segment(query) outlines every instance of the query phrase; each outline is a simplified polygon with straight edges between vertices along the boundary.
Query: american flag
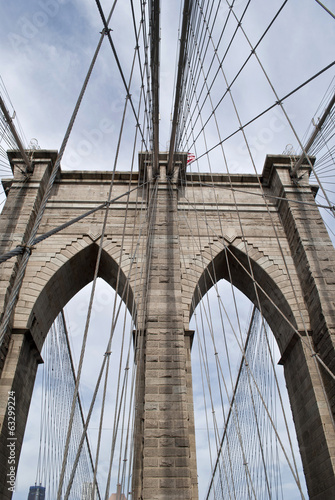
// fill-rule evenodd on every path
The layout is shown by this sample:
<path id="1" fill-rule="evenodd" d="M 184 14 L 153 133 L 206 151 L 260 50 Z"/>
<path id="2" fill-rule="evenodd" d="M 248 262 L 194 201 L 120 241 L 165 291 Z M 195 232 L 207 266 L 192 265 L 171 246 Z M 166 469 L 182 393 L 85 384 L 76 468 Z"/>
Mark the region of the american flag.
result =
<path id="1" fill-rule="evenodd" d="M 187 158 L 187 165 L 193 162 L 196 158 L 194 154 L 192 153 L 188 153 Z"/>

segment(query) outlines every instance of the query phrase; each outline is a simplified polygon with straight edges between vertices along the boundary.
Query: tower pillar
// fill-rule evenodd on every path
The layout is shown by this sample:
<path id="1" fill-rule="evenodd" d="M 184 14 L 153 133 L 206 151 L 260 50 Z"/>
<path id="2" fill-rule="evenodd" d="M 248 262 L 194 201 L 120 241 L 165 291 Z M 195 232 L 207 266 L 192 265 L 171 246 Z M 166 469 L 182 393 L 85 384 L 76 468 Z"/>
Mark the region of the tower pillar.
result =
<path id="1" fill-rule="evenodd" d="M 137 387 L 143 387 L 138 392 L 137 408 L 142 414 L 141 422 L 143 435 L 136 435 L 133 499 L 153 500 L 176 499 L 184 500 L 198 498 L 195 454 L 192 390 L 190 382 L 190 338 L 184 330 L 180 262 L 180 247 L 178 233 L 177 208 L 177 184 L 173 179 L 166 176 L 167 155 L 159 154 L 160 177 L 152 180 L 148 194 L 147 290 L 143 306 L 144 335 L 138 337 L 137 361 L 139 382 Z"/>

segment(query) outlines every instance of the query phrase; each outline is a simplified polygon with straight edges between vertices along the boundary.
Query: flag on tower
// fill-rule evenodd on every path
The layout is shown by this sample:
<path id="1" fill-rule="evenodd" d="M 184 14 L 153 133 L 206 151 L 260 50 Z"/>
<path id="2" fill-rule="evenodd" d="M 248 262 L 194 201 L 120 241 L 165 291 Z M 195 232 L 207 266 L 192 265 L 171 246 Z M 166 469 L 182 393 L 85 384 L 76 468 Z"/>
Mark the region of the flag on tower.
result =
<path id="1" fill-rule="evenodd" d="M 194 154 L 192 153 L 188 153 L 187 158 L 187 165 L 193 162 L 196 158 Z"/>

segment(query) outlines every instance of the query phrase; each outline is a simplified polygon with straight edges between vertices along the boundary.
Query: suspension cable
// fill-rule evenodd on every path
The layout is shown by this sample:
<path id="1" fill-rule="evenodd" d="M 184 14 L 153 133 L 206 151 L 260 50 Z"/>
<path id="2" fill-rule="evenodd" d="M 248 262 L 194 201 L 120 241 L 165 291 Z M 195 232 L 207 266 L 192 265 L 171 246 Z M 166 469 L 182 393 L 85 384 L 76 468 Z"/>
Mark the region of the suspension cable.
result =
<path id="1" fill-rule="evenodd" d="M 14 125 L 12 118 L 11 118 L 4 102 L 0 93 L 0 107 L 4 115 L 6 121 L 9 127 L 17 145 L 21 154 L 25 164 L 26 164 L 26 168 L 27 172 L 31 172 L 32 170 L 32 166 L 30 161 L 26 153 L 23 145 Z"/>
<path id="2" fill-rule="evenodd" d="M 36 236 L 40 224 L 58 172 L 60 167 L 60 163 L 62 158 L 71 132 L 91 75 L 98 55 L 104 38 L 104 32 L 100 38 L 83 85 L 72 115 L 62 143 L 57 157 L 48 181 L 48 183 L 32 229 L 26 245 L 25 251 L 22 257 L 16 276 L 2 320 L 0 330 L 0 345 L 2 344 L 7 331 L 9 323 L 21 286 L 30 255 L 30 249 Z M 110 21 L 116 1 L 116 0 L 108 18 L 108 23 Z"/>
<path id="3" fill-rule="evenodd" d="M 315 0 L 323 9 L 335 19 L 335 15 L 319 0 Z"/>
<path id="4" fill-rule="evenodd" d="M 134 191 L 135 191 L 146 186 L 148 182 L 143 182 L 145 183 L 140 184 L 124 193 L 116 197 L 109 201 L 107 201 L 77 217 L 51 230 L 46 233 L 35 238 L 32 243 L 30 250 L 32 250 L 37 244 L 65 229 L 98 211 L 103 209 L 107 209 L 110 205 L 114 203 L 123 197 L 128 195 Z M 0 256 L 0 264 L 4 262 L 12 257 L 22 254 L 26 249 L 28 245 L 18 245 L 16 248 Z"/>
<path id="5" fill-rule="evenodd" d="M 295 164 L 291 171 L 292 176 L 296 176 L 297 172 L 301 165 L 304 159 L 308 153 L 315 140 L 317 136 L 321 131 L 321 129 L 325 121 L 328 117 L 335 103 L 335 92 L 334 94 L 325 110 L 323 114 L 316 125 L 314 130 L 309 139 L 304 149 L 304 151 L 301 155 L 299 159 Z"/>
<path id="6" fill-rule="evenodd" d="M 334 61 L 328 65 L 308 79 L 301 84 L 293 90 L 278 100 L 258 114 L 231 133 L 213 146 L 197 157 L 198 160 L 212 151 L 222 144 L 227 141 L 243 129 L 247 127 L 254 122 L 284 101 L 298 91 L 325 72 L 331 68 L 335 65 L 335 61 Z"/>
<path id="7" fill-rule="evenodd" d="M 180 109 L 180 93 L 182 86 L 183 77 L 185 68 L 186 54 L 186 47 L 188 32 L 189 25 L 189 21 L 192 9 L 192 2 L 189 0 L 184 0 L 183 16 L 181 37 L 180 44 L 179 58 L 178 65 L 178 72 L 175 91 L 175 100 L 170 141 L 169 157 L 167 171 L 168 176 L 172 173 L 172 169 L 175 149 L 176 133 Z"/>
<path id="8" fill-rule="evenodd" d="M 143 143 L 146 144 L 146 141 L 135 109 L 129 87 L 127 83 L 120 63 L 110 32 L 111 31 L 108 26 L 109 24 L 109 19 L 106 19 L 101 6 L 100 0 L 95 0 L 104 26 L 104 34 L 106 34 L 113 52 L 121 77 L 124 87 L 125 87 L 127 99 L 129 99 L 132 110 L 136 121 L 136 125 L 139 129 L 142 139 Z M 147 145 L 146 148 L 147 150 Z"/>

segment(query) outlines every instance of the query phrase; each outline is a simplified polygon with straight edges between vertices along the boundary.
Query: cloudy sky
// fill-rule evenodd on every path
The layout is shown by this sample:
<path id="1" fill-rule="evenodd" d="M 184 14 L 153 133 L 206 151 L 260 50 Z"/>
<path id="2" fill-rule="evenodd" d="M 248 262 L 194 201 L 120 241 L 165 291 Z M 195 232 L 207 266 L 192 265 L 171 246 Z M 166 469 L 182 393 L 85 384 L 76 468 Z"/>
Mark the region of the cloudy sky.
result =
<path id="1" fill-rule="evenodd" d="M 1 49 L 1 74 L 20 120 L 27 139 L 36 138 L 42 148 L 59 149 L 85 75 L 99 38 L 102 27 L 99 13 L 93 0 L 32 0 L 1 3 Z M 258 49 L 259 57 L 280 99 L 333 61 L 334 21 L 314 0 L 288 2 Z M 115 138 L 118 134 L 118 123 L 125 96 L 125 91 L 107 38 L 104 43 L 69 143 L 62 168 L 110 168 L 110 159 L 115 149 Z M 162 2 L 161 25 L 161 123 L 160 146 L 164 151 L 169 140 L 170 119 L 177 47 L 180 0 Z M 255 60 L 251 59 L 232 89 L 243 124 L 275 102 L 274 94 Z M 277 108 L 246 130 L 258 167 L 262 168 L 265 154 L 282 152 L 290 142 L 297 149 L 297 141 Z M 300 137 L 304 134 L 334 74 L 331 69 L 288 99 L 284 104 Z M 110 24 L 116 49 L 127 81 L 133 56 L 135 39 L 130 12 L 130 2 L 118 2 Z M 243 21 L 243 27 L 254 46 L 283 2 L 277 0 L 270 3 L 260 0 L 253 0 Z M 235 39 L 226 58 L 225 70 L 228 81 L 232 79 L 251 50 L 244 36 L 239 34 Z M 226 144 L 228 157 L 234 169 L 246 167 L 245 150 L 239 134 Z M 223 137 L 236 130 L 236 119 L 232 116 L 230 101 L 226 98 L 218 113 Z M 88 140 L 93 130 L 100 129 L 103 119 L 112 121 L 102 139 L 93 144 L 90 152 L 80 156 L 81 141 Z M 216 36 L 227 15 L 227 3 L 222 1 L 218 13 Z M 218 101 L 224 87 L 221 77 L 212 88 L 213 102 Z M 138 97 L 139 76 L 137 70 L 133 79 L 132 93 L 135 105 Z M 235 2 L 235 14 L 239 17 L 247 2 L 240 0 Z M 226 47 L 235 26 L 232 20 L 227 29 L 227 40 L 223 39 L 222 47 Z M 217 142 L 208 124 L 208 148 Z M 107 15 L 112 3 L 105 0 L 102 4 Z M 199 139 L 198 156 L 207 151 Z M 120 169 L 130 168 L 123 154 Z M 203 120 L 208 112 L 205 106 Z"/>
<path id="2" fill-rule="evenodd" d="M 18 0 L 0 3 L 0 73 L 23 129 L 27 145 L 33 137 L 43 149 L 59 149 L 73 109 L 102 30 L 102 23 L 94 0 Z M 334 19 L 313 0 L 289 0 L 257 50 L 260 60 L 278 96 L 282 98 L 332 62 L 335 43 Z M 106 37 L 68 144 L 62 163 L 62 169 L 87 169 L 110 170 L 113 166 L 121 116 L 126 94 L 111 48 Z M 192 164 L 193 169 L 224 171 L 221 148 L 215 147 L 219 141 L 233 134 L 224 144 L 228 165 L 231 172 L 252 172 L 253 168 L 241 133 L 234 133 L 240 128 L 228 96 L 218 105 L 226 87 L 223 76 L 214 80 L 214 71 L 209 69 L 212 52 L 204 59 L 204 73 L 199 76 L 201 83 L 206 73 L 214 105 L 218 104 L 217 114 L 220 131 L 219 137 L 213 120 L 209 101 L 204 102 L 202 119 L 206 124 L 206 140 L 200 132 L 201 120 L 196 120 L 193 133 L 186 133 L 182 141 L 183 149 L 202 157 L 199 163 Z M 161 35 L 160 148 L 164 151 L 168 148 L 178 45 L 181 0 L 161 1 Z M 291 144 L 294 151 L 299 152 L 298 141 L 278 106 L 246 128 L 246 132 L 257 170 L 261 172 L 266 153 L 281 153 Z M 232 91 L 242 123 L 246 123 L 275 102 L 276 97 L 254 56 L 234 84 Z M 299 137 L 303 138 L 319 105 L 335 74 L 334 66 L 283 102 L 284 106 Z M 112 36 L 125 77 L 128 82 L 136 43 L 129 2 L 118 0 L 110 25 Z M 256 44 L 283 1 L 252 0 L 242 25 L 252 45 Z M 224 69 L 228 82 L 232 81 L 250 52 L 250 47 L 241 30 L 234 40 L 225 60 Z M 126 134 L 122 144 L 117 169 L 128 170 L 132 167 L 129 153 L 132 149 L 136 129 L 133 115 L 128 108 Z M 217 41 L 228 12 L 227 2 L 221 2 L 217 12 L 217 21 L 212 38 Z M 139 102 L 141 82 L 137 65 L 130 88 L 135 108 Z M 233 34 L 236 23 L 232 17 L 217 53 L 222 56 Z M 27 482 L 21 481 L 22 487 L 15 495 L 16 500 L 27 497 Z M 240 16 L 246 4 L 246 0 L 236 0 L 234 12 Z M 101 2 L 107 16 L 113 2 L 105 0 Z M 140 1 L 134 1 L 137 21 Z M 35 475 L 26 468 L 26 481 Z M 324 4 L 332 8 L 333 1 L 325 0 Z M 33 440 L 27 457 L 32 456 Z M 196 107 L 193 101 L 192 110 L 196 115 Z M 140 125 L 146 126 L 141 115 Z M 142 146 L 137 139 L 138 150 Z M 212 152 L 206 157 L 208 148 Z"/>

